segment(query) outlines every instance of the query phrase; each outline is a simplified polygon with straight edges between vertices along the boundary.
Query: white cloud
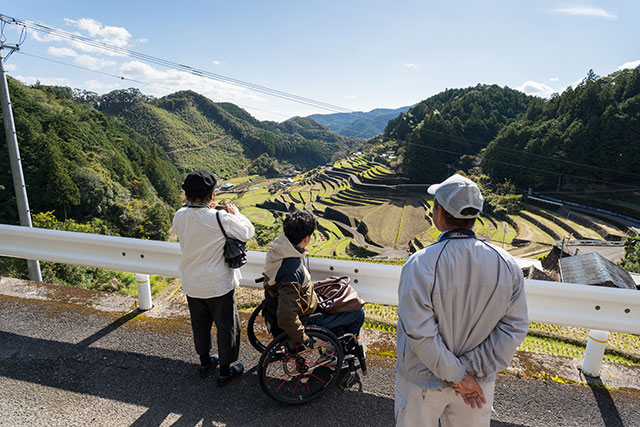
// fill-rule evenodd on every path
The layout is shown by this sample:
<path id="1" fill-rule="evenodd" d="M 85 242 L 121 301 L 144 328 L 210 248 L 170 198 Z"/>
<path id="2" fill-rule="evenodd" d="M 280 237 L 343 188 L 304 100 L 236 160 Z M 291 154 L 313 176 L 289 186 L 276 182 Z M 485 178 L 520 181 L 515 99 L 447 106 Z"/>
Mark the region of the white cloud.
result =
<path id="1" fill-rule="evenodd" d="M 406 63 L 404 64 L 406 68 L 413 69 L 417 69 L 419 68 L 416 64 L 412 63 Z"/>
<path id="2" fill-rule="evenodd" d="M 640 58 L 639 60 L 631 61 L 625 63 L 618 67 L 619 70 L 628 69 L 633 69 L 639 66 L 640 64 Z"/>
<path id="3" fill-rule="evenodd" d="M 356 97 L 356 95 L 348 95 L 343 97 L 346 99 L 355 99 Z"/>
<path id="4" fill-rule="evenodd" d="M 136 43 L 146 43 L 150 40 L 147 38 L 141 38 L 136 40 Z"/>
<path id="5" fill-rule="evenodd" d="M 88 36 L 101 42 L 121 48 L 125 48 L 130 47 L 131 34 L 123 27 L 106 26 L 101 23 L 90 18 L 83 18 L 76 20 L 64 18 L 66 23 L 78 29 L 80 31 L 71 31 L 71 33 L 80 36 Z M 61 42 L 66 44 L 74 49 L 89 53 L 94 53 L 109 56 L 118 56 L 123 57 L 128 55 L 110 51 L 91 45 L 76 41 L 66 39 L 54 34 L 42 34 L 35 31 L 29 34 L 37 41 L 46 43 L 57 42 Z M 148 39 L 139 39 L 137 42 L 143 43 Z"/>
<path id="6" fill-rule="evenodd" d="M 532 95 L 542 97 L 549 97 L 553 93 L 557 91 L 543 83 L 532 81 L 526 81 L 520 86 L 515 89 L 523 92 L 528 95 Z"/>
<path id="7" fill-rule="evenodd" d="M 39 81 L 43 85 L 70 86 L 70 79 L 63 77 L 43 77 L 23 76 L 15 76 L 15 78 L 24 84 L 29 85 L 34 84 Z"/>
<path id="8" fill-rule="evenodd" d="M 101 58 L 96 58 L 89 55 L 82 54 L 75 57 L 75 62 L 79 65 L 86 67 L 93 70 L 98 70 L 110 66 L 117 64 L 115 61 L 106 60 Z"/>
<path id="9" fill-rule="evenodd" d="M 567 14 L 587 16 L 598 17 L 609 19 L 616 19 L 617 16 L 608 12 L 603 9 L 599 8 L 584 6 L 576 6 L 572 7 L 557 9 L 556 8 L 556 12 Z"/>
<path id="10" fill-rule="evenodd" d="M 89 55 L 77 53 L 75 50 L 69 48 L 49 46 L 47 52 L 52 55 L 60 57 L 73 57 L 76 64 L 89 68 L 93 70 L 98 70 L 108 66 L 116 65 L 116 62 L 114 61 L 94 57 Z"/>
<path id="11" fill-rule="evenodd" d="M 123 64 L 120 68 L 121 72 L 125 77 L 146 82 L 156 87 L 154 95 L 160 96 L 180 90 L 192 90 L 204 95 L 218 102 L 223 101 L 236 103 L 251 102 L 262 102 L 266 100 L 248 89 L 223 82 L 213 80 L 182 71 L 174 70 L 170 69 L 164 70 L 157 69 L 145 63 L 138 61 L 131 61 Z M 163 88 L 158 91 L 158 87 Z"/>
<path id="12" fill-rule="evenodd" d="M 132 36 L 124 27 L 106 26 L 102 24 L 102 23 L 90 18 L 81 18 L 77 20 L 66 18 L 63 19 L 67 24 L 75 27 L 82 31 L 88 32 L 90 36 L 108 44 L 123 48 L 128 46 Z"/>
<path id="13" fill-rule="evenodd" d="M 75 57 L 79 54 L 72 49 L 64 47 L 59 47 L 49 46 L 47 50 L 48 53 L 54 56 L 61 57 Z"/>
<path id="14" fill-rule="evenodd" d="M 555 82 L 559 80 L 559 78 L 557 77 L 553 77 L 549 79 L 550 81 Z"/>
<path id="15" fill-rule="evenodd" d="M 76 49 L 84 52 L 89 53 L 104 55 L 114 57 L 125 57 L 129 55 L 123 54 L 103 49 L 99 47 L 82 43 L 78 41 L 68 41 L 69 45 Z"/>
<path id="16" fill-rule="evenodd" d="M 63 38 L 49 33 L 45 34 L 41 34 L 37 31 L 33 31 L 30 35 L 34 39 L 39 42 L 49 43 L 55 41 L 66 41 Z"/>
<path id="17" fill-rule="evenodd" d="M 213 65 L 220 65 L 221 63 L 222 62 L 215 60 L 213 60 L 211 61 Z"/>
<path id="18" fill-rule="evenodd" d="M 4 64 L 4 70 L 7 71 L 13 71 L 17 69 L 16 65 L 12 64 Z"/>

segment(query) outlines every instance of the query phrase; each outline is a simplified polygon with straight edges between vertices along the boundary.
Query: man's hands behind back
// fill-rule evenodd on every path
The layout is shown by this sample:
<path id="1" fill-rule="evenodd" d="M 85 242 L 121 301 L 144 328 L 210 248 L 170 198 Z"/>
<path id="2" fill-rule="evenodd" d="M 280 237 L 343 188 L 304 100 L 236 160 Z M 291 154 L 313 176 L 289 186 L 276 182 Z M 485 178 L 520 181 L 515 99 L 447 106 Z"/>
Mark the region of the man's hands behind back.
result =
<path id="1" fill-rule="evenodd" d="M 461 395 L 465 403 L 475 409 L 476 408 L 481 409 L 483 404 L 486 404 L 486 400 L 483 391 L 475 377 L 467 373 L 463 380 L 457 384 L 447 383 L 453 387 L 457 394 Z"/>

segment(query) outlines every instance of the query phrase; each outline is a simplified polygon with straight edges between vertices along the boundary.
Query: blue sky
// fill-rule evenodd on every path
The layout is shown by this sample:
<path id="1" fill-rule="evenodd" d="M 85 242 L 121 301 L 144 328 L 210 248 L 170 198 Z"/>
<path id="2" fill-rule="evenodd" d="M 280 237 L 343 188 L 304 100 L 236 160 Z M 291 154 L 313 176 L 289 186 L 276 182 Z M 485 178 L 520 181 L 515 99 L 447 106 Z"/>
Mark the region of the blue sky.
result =
<path id="1" fill-rule="evenodd" d="M 181 2 L 143 1 L 26 1 L 4 4 L 1 14 L 72 32 L 124 48 L 357 111 L 366 111 L 376 108 L 395 108 L 416 103 L 447 88 L 467 87 L 478 83 L 499 84 L 544 97 L 576 84 L 591 69 L 601 75 L 640 64 L 640 2 L 506 1 L 458 2 L 350 0 L 334 1 L 185 1 Z M 242 106 L 259 119 L 281 121 L 292 116 L 329 112 L 136 60 L 125 56 L 110 56 L 101 51 L 48 37 L 30 29 L 20 52 L 146 82 L 137 84 L 19 54 L 13 55 L 6 64 L 9 74 L 26 83 L 59 84 L 103 93 L 118 88 L 137 86 L 146 94 L 160 96 L 182 89 L 191 89 L 218 101 L 228 101 Z M 17 41 L 17 30 L 8 25 L 4 32 L 8 43 Z"/>

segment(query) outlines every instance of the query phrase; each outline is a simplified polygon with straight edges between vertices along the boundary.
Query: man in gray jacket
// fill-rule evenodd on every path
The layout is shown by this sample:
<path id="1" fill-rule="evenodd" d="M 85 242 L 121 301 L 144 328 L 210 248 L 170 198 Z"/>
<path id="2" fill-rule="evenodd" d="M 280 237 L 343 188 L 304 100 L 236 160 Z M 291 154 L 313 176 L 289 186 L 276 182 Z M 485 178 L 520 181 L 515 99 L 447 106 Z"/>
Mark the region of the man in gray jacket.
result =
<path id="1" fill-rule="evenodd" d="M 395 401 L 396 423 L 402 426 L 438 426 L 439 420 L 442 426 L 489 426 L 496 374 L 509 365 L 517 347 L 523 340 L 528 330 L 528 320 L 522 271 L 507 252 L 477 238 L 471 229 L 482 210 L 483 198 L 477 185 L 469 179 L 456 174 L 441 183 L 430 186 L 428 192 L 434 195 L 433 218 L 434 225 L 443 232 L 436 243 L 412 255 L 402 269 L 399 288 L 397 339 L 397 367 Z"/>

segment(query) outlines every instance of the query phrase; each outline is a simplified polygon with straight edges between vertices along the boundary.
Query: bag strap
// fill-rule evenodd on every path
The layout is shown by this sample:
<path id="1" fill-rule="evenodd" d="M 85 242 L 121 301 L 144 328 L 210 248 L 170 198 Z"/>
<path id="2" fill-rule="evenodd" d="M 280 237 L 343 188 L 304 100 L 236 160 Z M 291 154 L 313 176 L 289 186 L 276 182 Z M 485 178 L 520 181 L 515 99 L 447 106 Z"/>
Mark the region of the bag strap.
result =
<path id="1" fill-rule="evenodd" d="M 221 223 L 221 221 L 219 215 L 219 211 L 216 211 L 216 215 L 217 221 L 219 225 L 220 229 L 222 232 L 226 240 L 228 237 Z"/>

